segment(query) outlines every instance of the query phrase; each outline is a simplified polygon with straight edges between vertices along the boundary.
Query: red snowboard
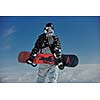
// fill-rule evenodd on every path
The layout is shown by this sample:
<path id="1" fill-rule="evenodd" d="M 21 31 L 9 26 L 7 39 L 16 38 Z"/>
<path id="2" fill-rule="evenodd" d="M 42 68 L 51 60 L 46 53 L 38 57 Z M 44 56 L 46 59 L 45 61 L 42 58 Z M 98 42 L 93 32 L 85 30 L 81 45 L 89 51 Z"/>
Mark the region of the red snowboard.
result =
<path id="1" fill-rule="evenodd" d="M 50 64 L 55 65 L 55 60 L 53 54 L 44 54 L 38 53 L 34 60 L 33 61 L 34 64 Z M 64 66 L 70 67 L 74 67 L 77 66 L 77 65 L 79 61 L 77 56 L 75 55 L 64 55 L 63 53 L 62 58 L 62 59 Z M 30 52 L 27 52 L 23 51 L 19 53 L 18 57 L 18 61 L 22 63 L 26 63 L 26 61 L 30 56 Z"/>

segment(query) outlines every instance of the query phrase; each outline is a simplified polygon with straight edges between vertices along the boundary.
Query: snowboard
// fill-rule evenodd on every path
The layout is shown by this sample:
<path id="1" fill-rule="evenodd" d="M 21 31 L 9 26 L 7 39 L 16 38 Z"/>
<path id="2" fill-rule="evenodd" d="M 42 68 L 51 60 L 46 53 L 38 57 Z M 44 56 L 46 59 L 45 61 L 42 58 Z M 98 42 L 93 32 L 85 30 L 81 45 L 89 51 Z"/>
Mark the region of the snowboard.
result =
<path id="1" fill-rule="evenodd" d="M 38 53 L 36 57 L 34 58 L 33 63 L 36 64 L 46 64 L 55 65 L 55 61 L 56 61 L 53 55 L 54 54 L 46 54 Z M 77 56 L 72 54 L 62 54 L 62 61 L 64 66 L 70 67 L 74 67 L 78 65 L 79 60 Z M 21 51 L 18 55 L 18 62 L 22 63 L 26 63 L 26 61 L 30 56 L 31 52 L 22 51 L 22 53 Z"/>

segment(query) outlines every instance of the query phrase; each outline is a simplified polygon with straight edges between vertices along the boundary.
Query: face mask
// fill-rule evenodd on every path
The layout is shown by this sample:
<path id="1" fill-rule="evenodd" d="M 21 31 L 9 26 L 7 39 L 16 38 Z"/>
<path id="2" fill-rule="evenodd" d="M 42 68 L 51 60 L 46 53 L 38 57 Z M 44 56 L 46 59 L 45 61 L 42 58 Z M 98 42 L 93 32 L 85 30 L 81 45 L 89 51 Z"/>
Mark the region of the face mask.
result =
<path id="1" fill-rule="evenodd" d="M 46 37 L 52 37 L 54 34 L 55 33 L 46 33 Z"/>
<path id="2" fill-rule="evenodd" d="M 45 28 L 44 32 L 46 35 L 46 37 L 49 37 L 54 35 L 54 30 L 52 29 L 48 29 L 48 27 L 46 27 L 46 30 Z"/>

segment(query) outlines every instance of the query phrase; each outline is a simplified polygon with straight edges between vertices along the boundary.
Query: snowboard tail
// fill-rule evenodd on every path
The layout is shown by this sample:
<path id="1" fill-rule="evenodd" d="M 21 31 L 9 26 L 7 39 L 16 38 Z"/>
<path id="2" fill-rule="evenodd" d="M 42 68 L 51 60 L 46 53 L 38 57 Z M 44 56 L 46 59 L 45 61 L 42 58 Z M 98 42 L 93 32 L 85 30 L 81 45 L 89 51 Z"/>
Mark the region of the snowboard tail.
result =
<path id="1" fill-rule="evenodd" d="M 46 64 L 55 65 L 55 60 L 53 54 L 46 54 L 38 53 L 34 60 L 33 61 L 34 64 Z M 77 56 L 76 55 L 72 55 L 68 54 L 69 55 L 63 54 L 62 57 L 62 61 L 64 66 L 70 67 L 74 67 L 77 66 L 79 61 Z M 31 52 L 27 52 L 23 51 L 19 53 L 18 57 L 18 61 L 21 63 L 26 63 L 26 61 L 30 56 Z"/>

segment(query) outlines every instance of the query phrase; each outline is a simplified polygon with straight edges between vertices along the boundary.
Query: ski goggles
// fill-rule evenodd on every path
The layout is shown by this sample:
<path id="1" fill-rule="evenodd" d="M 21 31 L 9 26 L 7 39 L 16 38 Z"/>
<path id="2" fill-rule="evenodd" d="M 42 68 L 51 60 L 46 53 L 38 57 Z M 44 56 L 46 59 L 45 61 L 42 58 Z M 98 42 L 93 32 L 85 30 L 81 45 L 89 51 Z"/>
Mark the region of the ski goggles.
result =
<path id="1" fill-rule="evenodd" d="M 51 29 L 49 28 L 53 29 L 55 29 L 51 26 L 49 27 L 45 27 L 46 30 Z"/>

